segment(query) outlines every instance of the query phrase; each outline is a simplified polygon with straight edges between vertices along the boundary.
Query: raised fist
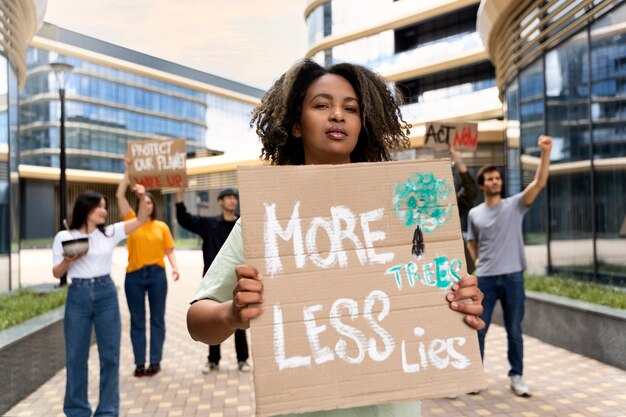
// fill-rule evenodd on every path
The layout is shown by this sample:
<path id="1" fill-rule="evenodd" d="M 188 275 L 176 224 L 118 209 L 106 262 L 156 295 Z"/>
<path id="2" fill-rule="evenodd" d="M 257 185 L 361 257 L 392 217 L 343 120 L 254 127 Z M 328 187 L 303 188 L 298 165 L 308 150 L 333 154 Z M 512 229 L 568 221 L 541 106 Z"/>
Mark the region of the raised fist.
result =
<path id="1" fill-rule="evenodd" d="M 550 152 L 552 147 L 552 137 L 550 136 L 541 135 L 538 139 L 538 145 L 540 148 L 542 152 Z"/>

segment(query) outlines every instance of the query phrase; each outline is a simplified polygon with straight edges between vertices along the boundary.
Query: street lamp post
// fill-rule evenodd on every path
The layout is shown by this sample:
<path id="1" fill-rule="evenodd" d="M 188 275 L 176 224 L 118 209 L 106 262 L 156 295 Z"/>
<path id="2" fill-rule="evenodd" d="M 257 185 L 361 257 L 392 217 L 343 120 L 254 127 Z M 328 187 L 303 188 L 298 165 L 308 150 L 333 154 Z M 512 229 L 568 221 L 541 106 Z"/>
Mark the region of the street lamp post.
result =
<path id="1" fill-rule="evenodd" d="M 67 192 L 66 169 L 66 155 L 65 132 L 65 86 L 70 74 L 74 67 L 66 63 L 56 62 L 50 64 L 56 76 L 59 94 L 61 111 L 60 112 L 60 151 L 59 156 L 60 176 L 59 183 L 60 185 L 59 192 L 60 207 L 59 230 L 63 230 L 64 226 L 64 222 L 67 217 Z M 67 275 L 63 275 L 60 280 L 60 286 L 67 285 Z"/>

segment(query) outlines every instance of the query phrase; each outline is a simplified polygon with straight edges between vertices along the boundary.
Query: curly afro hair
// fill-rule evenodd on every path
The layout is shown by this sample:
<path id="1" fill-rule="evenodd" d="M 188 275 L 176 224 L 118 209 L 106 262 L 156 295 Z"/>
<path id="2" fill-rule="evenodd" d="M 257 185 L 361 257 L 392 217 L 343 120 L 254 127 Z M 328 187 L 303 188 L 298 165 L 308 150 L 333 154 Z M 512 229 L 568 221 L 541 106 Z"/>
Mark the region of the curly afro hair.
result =
<path id="1" fill-rule="evenodd" d="M 309 86 L 320 77 L 327 74 L 333 74 L 345 78 L 355 90 L 360 106 L 360 114 L 362 126 L 356 146 L 350 156 L 351 162 L 374 162 L 390 160 L 390 152 L 407 148 L 409 144 L 408 134 L 411 126 L 402 117 L 399 106 L 401 102 L 401 94 L 388 88 L 387 83 L 381 76 L 363 66 L 347 63 L 336 64 L 325 68 L 311 60 L 306 59 L 296 63 L 276 81 L 263 97 L 260 105 L 253 110 L 250 128 L 256 126 L 256 131 L 263 145 L 261 157 L 274 165 L 304 165 L 304 151 L 302 139 L 293 136 L 292 128 L 301 118 L 303 101 Z"/>

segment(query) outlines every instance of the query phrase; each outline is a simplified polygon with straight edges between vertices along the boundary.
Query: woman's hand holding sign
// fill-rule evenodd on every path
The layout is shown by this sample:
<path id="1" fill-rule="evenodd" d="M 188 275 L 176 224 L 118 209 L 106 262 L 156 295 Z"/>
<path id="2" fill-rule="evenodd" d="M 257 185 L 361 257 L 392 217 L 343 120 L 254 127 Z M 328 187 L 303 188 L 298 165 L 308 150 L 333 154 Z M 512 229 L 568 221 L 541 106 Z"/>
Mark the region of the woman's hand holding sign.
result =
<path id="1" fill-rule="evenodd" d="M 483 301 L 483 294 L 477 285 L 477 278 L 472 275 L 467 275 L 451 287 L 451 292 L 446 295 L 447 299 L 450 303 L 450 307 L 455 311 L 466 314 L 465 321 L 468 325 L 477 330 L 480 330 L 485 327 L 485 322 L 479 317 L 483 312 L 482 299 Z"/>
<path id="2" fill-rule="evenodd" d="M 235 270 L 237 278 L 237 284 L 233 292 L 232 306 L 231 310 L 236 318 L 235 321 L 241 324 L 235 327 L 242 328 L 248 328 L 250 319 L 258 317 L 262 314 L 263 310 L 262 304 L 263 302 L 263 288 L 262 277 L 255 267 L 245 265 L 238 265 Z"/>

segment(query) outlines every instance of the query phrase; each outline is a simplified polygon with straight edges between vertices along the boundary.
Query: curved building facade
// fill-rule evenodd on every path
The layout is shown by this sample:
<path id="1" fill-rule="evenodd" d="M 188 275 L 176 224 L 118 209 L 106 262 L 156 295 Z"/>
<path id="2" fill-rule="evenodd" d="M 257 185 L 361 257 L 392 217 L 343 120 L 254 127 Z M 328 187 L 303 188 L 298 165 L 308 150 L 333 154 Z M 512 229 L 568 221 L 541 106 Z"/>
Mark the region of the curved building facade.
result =
<path id="1" fill-rule="evenodd" d="M 310 0 L 305 11 L 305 18 L 308 26 L 309 48 L 306 55 L 321 64 L 351 62 L 367 66 L 394 83 L 403 94 L 406 102 L 401 109 L 404 119 L 412 125 L 410 133 L 411 149 L 395 155 L 396 159 L 415 159 L 449 157 L 448 150 L 435 150 L 423 146 L 427 123 L 435 122 L 472 122 L 478 124 L 478 146 L 474 152 L 462 152 L 463 159 L 473 177 L 484 164 L 494 164 L 502 168 L 505 166 L 503 111 L 499 98 L 494 69 L 475 27 L 480 0 L 431 0 L 427 1 L 389 0 Z M 462 220 L 463 230 L 467 228 L 465 216 Z M 474 203 L 479 203 L 483 197 L 479 195 Z"/>
<path id="2" fill-rule="evenodd" d="M 399 87 L 407 100 L 401 111 L 406 120 L 413 125 L 411 132 L 412 149 L 397 157 L 410 158 L 440 156 L 429 149 L 422 149 L 426 123 L 440 121 L 470 121 L 479 123 L 479 147 L 477 152 L 465 154 L 464 158 L 472 171 L 487 162 L 503 165 L 503 138 L 502 107 L 498 97 L 494 69 L 477 32 L 475 23 L 479 4 L 478 0 L 395 1 L 391 0 L 313 0 L 308 2 L 305 15 L 309 33 L 309 48 L 307 56 L 322 64 L 349 62 L 365 65 L 381 74 Z"/>
<path id="3" fill-rule="evenodd" d="M 505 116 L 508 193 L 514 193 L 530 182 L 538 160 L 537 136 L 544 131 L 553 137 L 551 175 L 547 192 L 542 194 L 541 204 L 533 208 L 524 226 L 527 240 L 543 241 L 547 248 L 548 271 L 581 275 L 607 283 L 626 285 L 626 1 L 619 0 L 482 0 L 479 11 L 478 30 L 496 70 L 496 78 Z"/>
<path id="4" fill-rule="evenodd" d="M 19 159 L 18 128 L 19 112 L 18 95 L 19 87 L 24 84 L 26 77 L 26 52 L 28 44 L 43 21 L 43 17 L 47 4 L 46 0 L 3 0 L 0 4 L 0 293 L 19 288 L 19 247 L 20 233 L 18 212 L 19 186 L 18 163 Z"/>

